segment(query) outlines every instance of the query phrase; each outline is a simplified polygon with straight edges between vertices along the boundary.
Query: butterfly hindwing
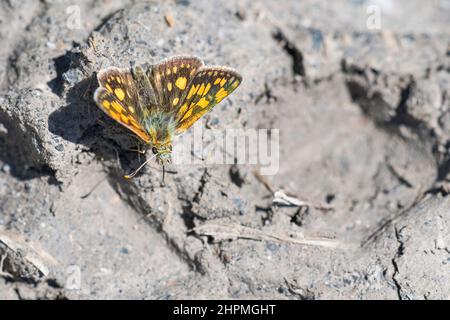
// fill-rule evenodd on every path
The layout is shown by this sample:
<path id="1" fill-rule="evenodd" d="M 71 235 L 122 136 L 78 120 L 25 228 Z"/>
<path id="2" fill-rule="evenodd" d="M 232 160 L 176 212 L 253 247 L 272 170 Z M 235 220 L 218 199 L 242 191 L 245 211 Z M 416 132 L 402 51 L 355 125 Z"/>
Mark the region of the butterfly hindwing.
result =
<path id="1" fill-rule="evenodd" d="M 151 141 L 145 130 L 139 122 L 139 117 L 140 107 L 135 85 L 131 73 L 125 70 L 116 68 L 109 68 L 99 72 L 97 75 L 99 86 L 96 90 L 94 95 L 94 99 L 97 105 L 109 116 L 136 134 L 145 142 Z"/>
<path id="2" fill-rule="evenodd" d="M 230 68 L 214 66 L 205 66 L 200 68 L 191 82 L 184 98 L 178 110 L 175 118 L 176 122 L 176 134 L 182 133 L 188 129 L 201 117 L 219 103 L 239 86 L 243 78 L 234 70 Z"/>
<path id="3" fill-rule="evenodd" d="M 150 81 L 155 92 L 159 111 L 167 113 L 174 113 L 178 108 L 187 92 L 190 83 L 199 68 L 203 67 L 203 62 L 199 58 L 193 57 L 178 56 L 167 60 L 150 68 L 148 72 Z"/>

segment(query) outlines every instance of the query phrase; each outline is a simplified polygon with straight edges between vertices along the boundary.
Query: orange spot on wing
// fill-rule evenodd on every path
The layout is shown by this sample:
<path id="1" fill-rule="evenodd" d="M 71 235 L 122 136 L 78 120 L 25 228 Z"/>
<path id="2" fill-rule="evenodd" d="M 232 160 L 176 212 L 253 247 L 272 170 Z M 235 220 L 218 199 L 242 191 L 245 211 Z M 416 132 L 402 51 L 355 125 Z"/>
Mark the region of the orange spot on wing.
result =
<path id="1" fill-rule="evenodd" d="M 108 114 L 110 115 L 110 117 L 119 122 L 120 122 L 120 115 L 118 113 L 110 111 Z"/>
<path id="2" fill-rule="evenodd" d="M 184 114 L 187 109 L 187 103 L 184 103 L 180 108 L 178 114 Z"/>
<path id="3" fill-rule="evenodd" d="M 216 93 L 215 98 L 217 102 L 219 102 L 225 98 L 228 94 L 228 92 L 222 88 Z"/>
<path id="4" fill-rule="evenodd" d="M 208 83 L 205 88 L 203 94 L 204 97 L 209 91 L 211 87 L 211 85 L 212 84 Z"/>
<path id="5" fill-rule="evenodd" d="M 195 93 L 198 89 L 199 86 L 197 85 L 193 85 L 190 89 L 188 94 L 187 99 L 190 99 Z"/>
<path id="6" fill-rule="evenodd" d="M 238 81 L 237 79 L 233 84 L 232 82 L 231 89 L 233 90 L 237 88 L 240 83 L 239 79 Z"/>
<path id="7" fill-rule="evenodd" d="M 203 92 L 205 88 L 205 85 L 202 83 L 198 91 L 197 90 L 197 95 L 202 95 Z"/>
<path id="8" fill-rule="evenodd" d="M 125 97 L 125 91 L 120 88 L 116 88 L 114 91 L 115 94 L 120 101 L 123 101 Z"/>
<path id="9" fill-rule="evenodd" d="M 186 88 L 187 80 L 185 77 L 180 77 L 176 80 L 175 84 L 180 90 L 184 90 Z"/>
<path id="10" fill-rule="evenodd" d="M 202 108 L 204 108 L 208 106 L 210 102 L 207 98 L 206 100 L 206 97 L 204 97 L 198 101 L 197 105 L 201 107 Z"/>
<path id="11" fill-rule="evenodd" d="M 113 101 L 111 104 L 111 105 L 117 113 L 120 113 L 118 114 L 122 113 L 123 109 L 123 108 L 117 101 Z"/>
<path id="12" fill-rule="evenodd" d="M 129 124 L 129 118 L 122 114 L 120 116 L 121 121 L 126 124 Z"/>

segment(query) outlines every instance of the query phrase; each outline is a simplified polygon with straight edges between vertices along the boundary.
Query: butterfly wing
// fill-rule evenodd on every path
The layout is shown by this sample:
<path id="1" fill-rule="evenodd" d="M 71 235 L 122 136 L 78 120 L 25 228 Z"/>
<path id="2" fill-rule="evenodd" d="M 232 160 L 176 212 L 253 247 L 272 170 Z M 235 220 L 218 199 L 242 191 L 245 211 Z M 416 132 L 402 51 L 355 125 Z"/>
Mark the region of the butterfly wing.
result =
<path id="1" fill-rule="evenodd" d="M 134 73 L 135 79 L 130 71 L 126 69 L 110 68 L 100 71 L 97 76 L 100 87 L 95 92 L 94 99 L 99 107 L 112 118 L 133 132 L 144 141 L 148 143 L 151 139 L 139 120 L 159 113 L 172 114 L 176 124 L 175 133 L 180 134 L 186 131 L 201 117 L 219 103 L 240 85 L 242 78 L 235 70 L 226 67 L 204 66 L 202 61 L 195 57 L 180 56 L 169 59 L 159 64 L 149 67 L 146 75 L 142 74 L 142 69 L 136 69 Z M 140 89 L 136 87 L 136 79 L 142 85 Z M 148 92 L 144 97 L 141 91 Z"/>
<path id="2" fill-rule="evenodd" d="M 235 90 L 240 84 L 242 80 L 241 75 L 234 70 L 230 68 L 215 66 L 206 66 L 200 68 L 191 82 L 184 98 L 175 117 L 176 123 L 176 128 L 175 133 L 180 134 L 184 132 L 188 129 L 201 117 Z"/>
<path id="3" fill-rule="evenodd" d="M 191 56 L 177 56 L 164 61 L 156 65 L 150 67 L 148 71 L 148 77 L 155 92 L 157 103 L 157 112 L 172 113 L 176 113 L 182 101 L 187 94 L 187 90 L 198 69 L 203 66 L 203 62 L 199 58 Z"/>
<path id="4" fill-rule="evenodd" d="M 97 75 L 99 85 L 94 94 L 94 99 L 99 108 L 103 110 L 106 114 L 133 132 L 147 144 L 151 139 L 139 121 L 139 116 L 140 108 L 137 91 L 131 74 L 127 69 L 109 68 L 100 71 Z"/>

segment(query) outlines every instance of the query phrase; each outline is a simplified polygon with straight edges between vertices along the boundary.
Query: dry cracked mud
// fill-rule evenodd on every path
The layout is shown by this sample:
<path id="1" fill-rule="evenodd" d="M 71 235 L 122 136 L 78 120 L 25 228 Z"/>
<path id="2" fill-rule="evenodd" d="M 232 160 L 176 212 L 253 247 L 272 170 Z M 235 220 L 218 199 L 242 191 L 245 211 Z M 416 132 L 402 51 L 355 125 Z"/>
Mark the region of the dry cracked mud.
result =
<path id="1" fill-rule="evenodd" d="M 0 299 L 450 299 L 450 178 L 449 174 L 450 118 L 450 2 L 443 0 L 426 4 L 421 1 L 235 1 L 179 0 L 175 1 L 58 1 L 8 0 L 0 3 Z M 257 165 L 209 165 L 201 161 L 194 165 L 170 164 L 163 187 L 160 167 L 152 165 L 130 182 L 122 177 L 144 159 L 128 149 L 136 145 L 133 137 L 98 110 L 91 98 L 96 87 L 95 72 L 109 66 L 125 67 L 146 62 L 153 63 L 177 54 L 199 55 L 208 64 L 230 65 L 243 75 L 243 84 L 197 125 L 207 130 L 244 129 L 279 129 L 279 171 L 274 175 L 262 176 Z M 369 7 L 380 13 L 380 29 L 367 28 L 373 13 Z"/>

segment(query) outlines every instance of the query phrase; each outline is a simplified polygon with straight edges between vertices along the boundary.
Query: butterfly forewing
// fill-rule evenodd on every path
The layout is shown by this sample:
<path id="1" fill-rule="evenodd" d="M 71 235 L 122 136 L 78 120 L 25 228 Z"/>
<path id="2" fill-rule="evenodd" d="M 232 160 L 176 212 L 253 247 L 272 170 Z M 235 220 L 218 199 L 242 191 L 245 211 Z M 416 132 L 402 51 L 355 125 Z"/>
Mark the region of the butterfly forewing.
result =
<path id="1" fill-rule="evenodd" d="M 118 100 L 124 105 L 133 109 L 139 108 L 139 104 L 138 95 L 136 87 L 135 82 L 131 73 L 128 69 L 122 69 L 111 67 L 106 69 L 102 70 L 97 74 L 97 78 L 100 86 L 105 88 L 109 92 Z"/>
<path id="2" fill-rule="evenodd" d="M 133 132 L 146 142 L 150 141 L 150 137 L 142 126 L 139 121 L 139 104 L 136 89 L 131 73 L 123 69 L 113 68 L 108 68 L 98 73 L 97 78 L 100 86 L 97 89 L 94 95 L 94 99 L 98 106 L 109 116 Z"/>
<path id="3" fill-rule="evenodd" d="M 195 76 L 192 80 L 175 117 L 176 123 L 176 134 L 182 133 L 188 129 L 201 117 L 219 103 L 239 86 L 243 78 L 234 70 L 230 68 L 211 66 L 207 66 L 199 69 Z"/>
<path id="4" fill-rule="evenodd" d="M 175 113 L 181 103 L 183 98 L 190 83 L 199 68 L 203 67 L 203 62 L 199 59 L 195 57 L 189 57 L 179 56 L 167 60 L 150 68 L 149 73 L 149 78 L 156 95 L 158 104 L 158 111 L 169 113 Z"/>

